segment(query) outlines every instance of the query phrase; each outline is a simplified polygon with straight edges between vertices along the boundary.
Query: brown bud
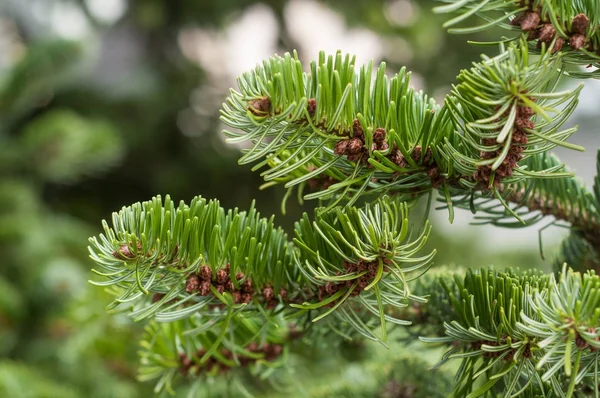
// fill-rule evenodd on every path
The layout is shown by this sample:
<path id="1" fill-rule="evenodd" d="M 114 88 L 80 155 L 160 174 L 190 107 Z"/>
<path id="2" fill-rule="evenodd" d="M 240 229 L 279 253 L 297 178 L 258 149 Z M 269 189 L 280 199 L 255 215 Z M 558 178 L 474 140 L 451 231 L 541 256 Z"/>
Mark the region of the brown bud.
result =
<path id="1" fill-rule="evenodd" d="M 502 163 L 496 170 L 496 174 L 499 176 L 504 177 L 510 177 L 512 174 L 512 167 L 510 167 L 510 165 Z"/>
<path id="2" fill-rule="evenodd" d="M 288 296 L 288 293 L 286 289 L 281 288 L 280 291 L 280 296 L 284 301 L 287 300 Z"/>
<path id="3" fill-rule="evenodd" d="M 117 258 L 121 258 L 123 257 L 128 258 L 132 258 L 136 255 L 132 252 L 127 244 L 123 244 L 125 245 L 121 245 L 118 251 L 113 252 L 113 256 Z M 141 248 L 141 246 L 138 242 L 138 248 Z"/>
<path id="4" fill-rule="evenodd" d="M 422 152 L 422 148 L 418 145 L 414 147 L 412 152 L 411 153 L 411 157 L 414 161 L 418 162 L 421 158 Z"/>
<path id="5" fill-rule="evenodd" d="M 317 101 L 313 98 L 308 99 L 307 110 L 309 114 L 311 117 L 315 114 L 317 106 Z"/>
<path id="6" fill-rule="evenodd" d="M 210 267 L 205 265 L 201 267 L 200 268 L 199 272 L 199 276 L 202 280 L 206 281 L 210 281 L 212 278 L 212 271 Z"/>
<path id="7" fill-rule="evenodd" d="M 154 293 L 152 297 L 152 303 L 155 303 L 161 300 L 165 295 L 166 294 L 158 293 Z M 187 282 L 186 284 L 186 291 L 187 289 Z"/>
<path id="8" fill-rule="evenodd" d="M 386 137 L 386 133 L 385 129 L 381 128 L 377 128 L 373 133 L 373 142 L 375 142 L 377 144 L 382 144 L 384 141 Z"/>
<path id="9" fill-rule="evenodd" d="M 576 34 L 585 35 L 590 21 L 586 14 L 581 13 L 574 17 L 571 24 L 571 29 L 572 33 Z"/>
<path id="10" fill-rule="evenodd" d="M 249 304 L 252 302 L 252 298 L 253 298 L 251 293 L 242 293 L 241 298 L 241 302 L 248 304 Z"/>
<path id="11" fill-rule="evenodd" d="M 364 154 L 360 153 L 358 154 L 348 155 L 347 158 L 348 161 L 352 162 L 356 162 L 360 160 L 362 160 L 361 159 L 363 155 Z"/>
<path id="12" fill-rule="evenodd" d="M 274 291 L 272 287 L 266 287 L 262 289 L 262 294 L 266 302 L 267 302 L 271 301 L 274 297 Z"/>
<path id="13" fill-rule="evenodd" d="M 188 293 L 192 293 L 199 289 L 200 283 L 200 279 L 197 275 L 193 274 L 189 276 L 188 277 L 186 281 L 186 292 Z"/>
<path id="14" fill-rule="evenodd" d="M 482 138 L 482 145 L 487 146 L 493 146 L 497 145 L 496 139 L 494 138 Z"/>
<path id="15" fill-rule="evenodd" d="M 237 303 L 241 303 L 241 293 L 238 291 L 232 291 L 231 294 L 233 298 L 234 303 L 239 304 Z"/>
<path id="16" fill-rule="evenodd" d="M 552 41 L 556 33 L 556 30 L 552 24 L 547 24 L 543 25 L 539 32 L 539 39 L 541 42 L 548 43 Z"/>
<path id="17" fill-rule="evenodd" d="M 346 155 L 350 152 L 348 152 L 349 140 L 342 140 L 337 142 L 334 148 L 334 153 L 337 155 Z"/>
<path id="18" fill-rule="evenodd" d="M 237 272 L 236 275 L 236 280 L 240 281 L 241 280 L 243 279 L 245 275 L 241 272 Z"/>
<path id="19" fill-rule="evenodd" d="M 257 116 L 264 116 L 268 114 L 270 110 L 271 103 L 268 97 L 264 97 L 262 98 L 249 101 L 249 108 L 250 112 Z"/>
<path id="20" fill-rule="evenodd" d="M 528 119 L 530 118 L 535 114 L 532 108 L 531 107 L 523 106 L 519 106 L 517 109 L 517 113 L 519 117 Z"/>
<path id="21" fill-rule="evenodd" d="M 228 278 L 228 275 L 226 271 L 221 269 L 216 272 L 216 282 L 219 284 L 225 284 Z"/>
<path id="22" fill-rule="evenodd" d="M 361 125 L 359 120 L 358 119 L 354 119 L 353 124 L 353 131 L 354 137 L 356 137 L 360 138 L 364 137 L 364 132 Z"/>
<path id="23" fill-rule="evenodd" d="M 325 285 L 325 290 L 327 294 L 331 295 L 335 294 L 339 290 L 339 286 L 336 284 L 332 282 L 327 282 Z"/>
<path id="24" fill-rule="evenodd" d="M 390 158 L 390 160 L 394 163 L 400 167 L 406 167 L 407 163 L 402 154 L 398 149 L 396 149 L 391 153 Z"/>
<path id="25" fill-rule="evenodd" d="M 210 291 L 211 291 L 210 288 L 211 285 L 209 281 L 202 281 L 200 285 L 199 290 L 201 296 L 205 296 L 209 295 Z"/>
<path id="26" fill-rule="evenodd" d="M 531 130 L 535 128 L 535 124 L 530 120 L 529 119 L 517 118 L 514 125 L 520 129 L 529 129 Z"/>
<path id="27" fill-rule="evenodd" d="M 440 171 L 438 167 L 431 167 L 427 172 L 429 178 L 432 179 L 437 179 L 440 175 Z"/>
<path id="28" fill-rule="evenodd" d="M 219 284 L 215 286 L 215 289 L 221 294 L 223 294 L 225 290 L 225 287 L 223 285 Z"/>
<path id="29" fill-rule="evenodd" d="M 433 154 L 431 148 L 427 148 L 423 161 L 425 164 L 429 164 L 431 161 L 433 157 Z"/>
<path id="30" fill-rule="evenodd" d="M 584 35 L 580 34 L 576 34 L 570 38 L 569 44 L 573 49 L 578 50 L 586 45 L 586 38 Z"/>
<path id="31" fill-rule="evenodd" d="M 252 279 L 246 279 L 241 285 L 241 291 L 244 293 L 252 293 L 253 289 Z"/>
<path id="32" fill-rule="evenodd" d="M 527 31 L 534 30 L 539 24 L 541 19 L 539 14 L 535 12 L 530 12 L 525 13 L 523 18 L 521 22 L 521 28 L 523 31 Z"/>
<path id="33" fill-rule="evenodd" d="M 562 37 L 558 37 L 555 42 L 554 47 L 553 45 L 552 52 L 553 54 L 561 50 L 565 42 L 565 41 Z"/>
<path id="34" fill-rule="evenodd" d="M 236 289 L 235 288 L 232 281 L 231 280 L 227 280 L 227 282 L 225 284 L 225 289 L 230 292 L 232 292 Z"/>
<path id="35" fill-rule="evenodd" d="M 347 153 L 352 155 L 361 153 L 363 148 L 363 143 L 361 139 L 356 137 L 351 139 L 350 138 L 347 149 Z"/>
<path id="36" fill-rule="evenodd" d="M 526 132 L 525 132 L 521 130 L 517 129 L 513 132 L 512 141 L 515 143 L 526 144 L 527 142 L 528 141 Z"/>

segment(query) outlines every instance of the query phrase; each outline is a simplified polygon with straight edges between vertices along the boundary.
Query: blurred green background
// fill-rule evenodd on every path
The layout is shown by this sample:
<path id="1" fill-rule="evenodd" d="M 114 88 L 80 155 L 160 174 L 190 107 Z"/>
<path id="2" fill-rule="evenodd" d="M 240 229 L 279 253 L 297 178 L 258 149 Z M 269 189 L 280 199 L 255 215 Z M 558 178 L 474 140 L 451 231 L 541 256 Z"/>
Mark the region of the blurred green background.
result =
<path id="1" fill-rule="evenodd" d="M 406 66 L 413 71 L 413 85 L 441 100 L 461 68 L 478 59 L 481 48 L 467 45 L 464 37 L 448 36 L 441 27 L 443 20 L 431 12 L 433 1 L 411 0 L 0 0 L 0 397 L 149 397 L 153 385 L 136 383 L 137 338 L 142 328 L 118 316 L 108 316 L 103 307 L 109 302 L 106 293 L 89 285 L 91 262 L 87 257 L 87 237 L 100 232 L 100 222 L 124 205 L 165 193 L 187 201 L 196 195 L 220 199 L 223 207 L 248 207 L 254 198 L 263 215 L 277 214 L 278 221 L 290 231 L 294 221 L 314 204 L 288 203 L 288 215 L 280 214 L 281 189 L 259 190 L 260 176 L 237 164 L 239 148 L 224 144 L 218 111 L 237 75 L 274 53 L 297 49 L 305 62 L 315 58 L 320 49 L 332 52 L 338 49 L 357 54 L 359 63 L 387 61 L 390 72 Z M 445 212 L 437 212 L 430 246 L 438 249 L 437 264 L 549 267 L 538 255 L 536 228 L 517 233 L 466 226 L 470 218 L 462 213 L 454 226 L 448 226 Z M 576 116 L 583 128 L 575 142 L 586 144 L 595 121 L 589 106 Z M 560 232 L 546 232 L 547 258 L 552 256 L 551 244 L 560 238 Z M 593 169 L 593 155 L 577 158 L 580 170 Z M 593 88 L 584 90 L 589 102 L 598 99 Z M 489 32 L 478 39 L 497 38 L 497 32 Z"/>

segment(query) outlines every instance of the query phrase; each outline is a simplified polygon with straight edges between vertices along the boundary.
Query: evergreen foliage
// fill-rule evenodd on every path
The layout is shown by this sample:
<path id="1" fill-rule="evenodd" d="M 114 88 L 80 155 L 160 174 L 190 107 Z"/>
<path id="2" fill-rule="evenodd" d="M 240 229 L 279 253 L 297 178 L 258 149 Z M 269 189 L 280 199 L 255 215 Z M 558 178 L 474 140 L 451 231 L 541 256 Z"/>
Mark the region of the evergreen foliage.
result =
<path id="1" fill-rule="evenodd" d="M 338 53 L 328 56 L 323 53 L 305 70 L 296 53 L 272 57 L 240 77 L 220 111 L 231 143 L 249 142 L 239 161 L 261 171 L 266 187 L 282 184 L 287 190 L 282 207 L 295 191 L 299 201 L 316 199 L 320 207 L 296 222 L 292 240 L 269 218 L 262 218 L 253 205 L 246 211 L 223 209 L 217 201 L 196 197 L 187 204 L 164 196 L 122 208 L 90 243 L 89 250 L 97 276 L 93 283 L 105 287 L 115 298 L 107 309 L 146 323 L 141 343 L 139 381 L 155 381 L 155 392 L 168 395 L 187 388 L 190 395 L 226 394 L 274 396 L 296 390 L 307 396 L 439 396 L 442 390 L 456 397 L 599 397 L 600 285 L 600 179 L 590 191 L 549 151 L 556 146 L 584 150 L 567 141 L 577 128 L 562 128 L 577 107 L 582 84 L 566 91 L 560 86 L 562 78 L 598 78 L 600 10 L 596 1 L 524 0 L 500 1 L 448 0 L 435 11 L 453 14 L 445 25 L 454 33 L 468 34 L 497 27 L 508 29 L 514 36 L 496 41 L 481 61 L 461 72 L 442 104 L 411 88 L 406 68 L 389 78 L 383 63 L 372 78 L 373 64 L 356 67 L 354 57 Z M 520 270 L 430 268 L 435 252 L 423 250 L 431 232 L 427 211 L 423 220 L 409 220 L 409 210 L 425 201 L 428 208 L 436 197 L 454 220 L 454 207 L 472 210 L 481 222 L 516 229 L 550 218 L 570 229 L 570 236 L 563 242 L 556 274 Z M 110 167 L 122 156 L 122 145 L 108 123 L 85 118 L 66 111 L 55 110 L 41 115 L 26 127 L 18 140 L 2 135 L 5 164 L 36 179 L 67 184 Z M 0 111 L 17 115 L 30 103 L 41 100 L 47 87 L 60 84 L 61 60 L 50 45 L 40 61 L 34 52 L 15 69 L 9 83 L 0 90 Z M 349 355 L 366 339 L 382 343 L 360 351 L 362 370 L 371 382 L 299 386 L 294 370 L 308 377 L 316 356 L 303 357 L 307 351 L 320 353 L 327 368 L 329 353 Z M 29 200 L 31 187 L 4 180 L 0 185 L 1 217 L 27 217 L 42 212 Z M 19 295 L 24 275 L 13 269 L 14 278 L 0 277 L 0 286 L 11 294 L 0 302 L 12 323 L 29 303 Z M 40 82 L 19 101 L 6 101 L 33 67 L 40 67 Z M 0 377 L 25 380 L 45 377 L 5 362 Z M 406 340 L 428 353 L 426 358 L 387 350 L 393 341 Z M 16 161 L 13 154 L 48 154 L 42 165 Z M 20 335 L 12 330 L 1 330 L 6 352 Z M 67 396 L 72 393 L 44 380 L 44 391 Z M 436 375 L 430 367 L 440 345 L 445 350 Z M 25 230 L 2 228 L 3 237 L 28 236 Z M 473 17 L 483 18 L 483 26 L 454 27 Z M 229 389 L 209 388 L 206 383 L 227 378 Z M 44 250 L 27 252 L 29 245 L 15 254 L 42 257 Z M 77 223 L 66 223 L 67 236 L 81 231 Z M 32 217 L 35 221 L 56 228 L 51 219 Z M 77 51 L 64 42 L 65 51 Z"/>

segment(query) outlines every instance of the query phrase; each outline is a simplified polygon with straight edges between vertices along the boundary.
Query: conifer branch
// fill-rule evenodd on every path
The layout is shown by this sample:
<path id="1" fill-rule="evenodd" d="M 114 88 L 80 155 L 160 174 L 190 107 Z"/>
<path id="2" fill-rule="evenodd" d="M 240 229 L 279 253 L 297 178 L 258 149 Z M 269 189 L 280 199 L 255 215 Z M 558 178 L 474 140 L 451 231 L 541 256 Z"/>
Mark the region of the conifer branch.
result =
<path id="1" fill-rule="evenodd" d="M 446 26 L 453 26 L 476 14 L 488 22 L 476 28 L 454 29 L 454 33 L 467 33 L 499 26 L 523 32 L 499 43 L 500 52 L 461 72 L 442 106 L 409 86 L 410 74 L 404 69 L 389 79 L 383 63 L 372 80 L 372 63 L 357 68 L 350 55 L 319 56 L 306 73 L 296 54 L 272 57 L 238 79 L 238 90 L 233 90 L 220 112 L 230 143 L 250 142 L 239 161 L 261 171 L 266 186 L 284 184 L 290 194 L 296 189 L 300 200 L 318 199 L 322 205 L 312 218 L 305 214 L 295 225 L 293 240 L 254 209 L 225 211 L 217 202 L 195 197 L 189 205 L 158 197 L 114 212 L 111 226 L 104 222 L 104 233 L 90 239 L 90 254 L 102 280 L 93 283 L 108 287 L 117 297 L 108 309 L 126 312 L 136 321 L 150 319 L 142 346 L 140 380 L 158 379 L 156 391 L 170 390 L 177 377 L 199 380 L 212 375 L 249 371 L 265 377 L 285 363 L 292 339 L 320 349 L 322 343 L 360 337 L 386 343 L 391 326 L 418 323 L 424 340 L 449 345 L 442 362 L 460 358 L 454 397 L 541 396 L 575 397 L 590 388 L 598 392 L 600 279 L 592 270 L 583 275 L 563 266 L 560 278 L 538 272 L 479 270 L 450 278 L 447 267 L 421 278 L 428 270 L 435 252 L 420 254 L 431 232 L 428 222 L 413 227 L 408 220 L 408 205 L 438 189 L 452 219 L 454 206 L 477 212 L 479 221 L 507 227 L 531 225 L 550 215 L 569 224 L 571 235 L 563 244 L 563 255 L 577 267 L 598 264 L 600 241 L 600 158 L 593 192 L 587 191 L 549 150 L 558 145 L 579 151 L 584 149 L 566 142 L 577 128 L 561 129 L 577 105 L 581 85 L 572 90 L 557 92 L 560 76 L 598 77 L 597 70 L 587 72 L 567 71 L 567 64 L 600 66 L 599 5 L 590 1 L 531 0 L 491 1 L 449 0 L 438 12 L 459 12 Z M 365 198 L 376 200 L 359 208 L 353 206 Z"/>
<path id="2" fill-rule="evenodd" d="M 552 53 L 560 52 L 564 55 L 562 59 L 565 64 L 587 66 L 585 71 L 568 69 L 565 73 L 574 78 L 600 78 L 600 8 L 600 4 L 595 1 L 579 0 L 575 1 L 545 0 L 479 1 L 475 0 L 438 0 L 450 4 L 433 9 L 439 13 L 453 13 L 457 15 L 445 23 L 443 27 L 448 27 L 451 34 L 469 34 L 497 27 L 521 33 L 508 40 L 519 40 L 522 36 L 528 40 L 530 50 L 537 51 L 541 48 L 550 48 Z M 449 28 L 460 24 L 472 16 L 477 16 L 484 20 L 484 24 L 465 28 Z"/>
<path id="3" fill-rule="evenodd" d="M 456 278 L 455 283 L 444 285 L 453 308 L 453 321 L 444 323 L 446 337 L 421 339 L 430 342 L 444 342 L 452 345 L 442 360 L 461 359 L 462 364 L 457 375 L 458 382 L 453 393 L 455 397 L 472 397 L 485 396 L 494 391 L 501 391 L 504 396 L 538 396 L 535 394 L 572 397 L 577 387 L 598 384 L 596 371 L 600 357 L 596 352 L 600 342 L 600 328 L 598 324 L 599 305 L 597 291 L 600 279 L 594 272 L 582 274 L 574 272 L 564 266 L 557 282 L 554 277 L 531 271 L 526 272 L 508 271 L 503 273 L 491 270 L 468 271 L 464 278 Z"/>
<path id="4" fill-rule="evenodd" d="M 498 187 L 502 184 L 509 186 L 533 178 L 560 178 L 570 175 L 551 168 L 533 168 L 545 164 L 533 162 L 524 167 L 522 161 L 560 145 L 579 150 L 583 149 L 564 142 L 576 129 L 559 130 L 575 107 L 581 86 L 572 91 L 555 93 L 560 59 L 545 50 L 538 61 L 530 63 L 527 48 L 515 43 L 493 58 L 487 58 L 459 75 L 458 82 L 441 108 L 424 95 L 409 88 L 409 74 L 404 70 L 387 81 L 383 63 L 371 88 L 370 65 L 362 66 L 360 73 L 354 73 L 353 59 L 338 53 L 335 57 L 321 55 L 318 63 L 311 63 L 311 74 L 304 73 L 296 56 L 274 57 L 238 79 L 241 92 L 233 91 L 222 111 L 222 121 L 238 131 L 225 131 L 231 142 L 250 141 L 253 147 L 245 151 L 239 163 L 258 162 L 253 169 L 266 168 L 262 173 L 268 185 L 283 183 L 290 190 L 298 185 L 300 196 L 307 185 L 318 191 L 303 196 L 307 199 L 328 200 L 330 207 L 342 201 L 352 204 L 362 195 L 392 193 L 407 201 L 439 188 L 449 202 L 451 196 L 487 190 L 499 198 Z"/>
<path id="5" fill-rule="evenodd" d="M 126 311 L 136 321 L 152 318 L 162 322 L 170 322 L 204 314 L 217 323 L 230 319 L 233 315 L 260 316 L 269 322 L 281 314 L 304 316 L 308 322 L 316 322 L 333 313 L 340 321 L 331 327 L 338 328 L 348 325 L 374 340 L 386 341 L 386 322 L 407 323 L 386 314 L 386 308 L 406 306 L 409 300 L 424 300 L 411 294 L 407 284 L 426 270 L 435 252 L 425 256 L 418 256 L 431 230 L 428 226 L 420 234 L 409 227 L 407 205 L 386 198 L 362 209 L 347 207 L 324 211 L 312 222 L 306 214 L 296 226 L 295 249 L 281 229 L 273 227 L 273 219 L 262 219 L 253 207 L 248 212 L 226 211 L 216 201 L 194 198 L 188 207 L 182 202 L 177 207 L 167 195 L 164 201 L 159 196 L 149 202 L 139 203 L 113 214 L 113 228 L 104 222 L 104 234 L 90 239 L 90 255 L 100 268 L 94 272 L 106 279 L 92 283 L 110 287 L 118 298 L 107 308 Z M 377 327 L 361 319 L 373 312 L 384 332 L 380 338 L 373 330 Z"/>

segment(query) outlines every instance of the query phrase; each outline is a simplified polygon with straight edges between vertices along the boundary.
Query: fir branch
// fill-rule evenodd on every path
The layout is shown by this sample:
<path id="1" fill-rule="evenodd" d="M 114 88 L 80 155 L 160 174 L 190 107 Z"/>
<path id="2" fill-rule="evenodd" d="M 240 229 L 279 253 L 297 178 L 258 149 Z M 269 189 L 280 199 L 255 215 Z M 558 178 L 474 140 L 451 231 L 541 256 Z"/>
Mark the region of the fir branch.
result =
<path id="1" fill-rule="evenodd" d="M 521 31 L 521 35 L 517 35 L 511 40 L 518 40 L 521 36 L 530 41 L 530 50 L 535 51 L 541 48 L 549 48 L 554 53 L 560 51 L 564 53 L 562 61 L 566 64 L 588 66 L 589 71 L 569 70 L 565 73 L 574 78 L 600 78 L 599 68 L 600 64 L 600 6 L 595 0 L 580 0 L 574 1 L 546 0 L 478 1 L 438 0 L 451 4 L 434 9 L 439 13 L 454 13 L 459 15 L 445 22 L 444 27 L 451 27 L 461 23 L 472 16 L 477 16 L 485 21 L 482 25 L 463 28 L 451 28 L 448 32 L 458 34 L 469 34 L 498 27 L 514 31 Z"/>
<path id="2" fill-rule="evenodd" d="M 404 306 L 408 300 L 424 300 L 409 293 L 407 282 L 425 272 L 434 253 L 419 258 L 418 253 L 425 243 L 430 229 L 427 225 L 422 233 L 417 233 L 408 224 L 407 206 L 399 202 L 388 202 L 387 198 L 363 209 L 348 207 L 321 212 L 312 223 L 306 214 L 296 228 L 296 249 L 288 242 L 285 233 L 273 226 L 273 219 L 263 219 L 252 207 L 248 212 L 226 211 L 215 202 L 195 197 L 188 207 L 183 202 L 176 206 L 168 195 L 163 202 L 159 196 L 148 202 L 134 204 L 113 215 L 113 228 L 104 222 L 104 234 L 90 239 L 90 255 L 100 268 L 94 272 L 107 279 L 93 283 L 110 287 L 118 298 L 107 308 L 127 311 L 134 320 L 154 318 L 162 322 L 171 322 L 198 314 L 209 316 L 218 323 L 242 312 L 246 316 L 261 316 L 269 323 L 281 313 L 303 317 L 307 323 L 319 321 L 332 313 L 336 314 L 337 322 L 328 322 L 330 327 L 342 335 L 342 328 L 350 327 L 374 340 L 386 341 L 386 322 L 402 324 L 406 322 L 387 315 L 385 309 Z M 376 335 L 371 313 L 375 313 L 385 333 L 380 337 Z"/>
<path id="3" fill-rule="evenodd" d="M 455 284 L 446 284 L 445 288 L 453 307 L 453 322 L 444 323 L 446 338 L 421 338 L 425 341 L 448 343 L 452 345 L 444 356 L 444 361 L 457 358 L 462 359 L 453 396 L 460 397 L 467 396 L 472 397 L 485 396 L 488 392 L 499 391 L 506 394 L 531 396 L 537 394 L 572 397 L 579 387 L 594 382 L 593 369 L 597 369 L 599 357 L 596 352 L 599 342 L 597 290 L 600 279 L 593 272 L 582 275 L 569 270 L 564 266 L 558 283 L 554 277 L 531 271 L 524 273 L 510 271 L 503 273 L 491 270 L 469 271 L 464 278 L 456 278 Z"/>
<path id="4" fill-rule="evenodd" d="M 214 376 L 221 376 L 233 372 L 243 372 L 248 369 L 257 377 L 265 376 L 275 368 L 283 365 L 287 355 L 285 351 L 288 331 L 283 322 L 264 322 L 258 318 L 248 318 L 237 315 L 226 321 L 215 322 L 214 319 L 197 317 L 173 322 L 163 323 L 152 322 L 146 326 L 145 336 L 141 342 L 140 358 L 141 362 L 138 379 L 142 381 L 158 380 L 154 392 L 167 391 L 174 395 L 174 384 L 184 379 L 201 381 Z"/>
<path id="5" fill-rule="evenodd" d="M 225 211 L 217 201 L 208 201 L 199 197 L 193 199 L 189 206 L 181 202 L 177 207 L 168 195 L 163 203 L 159 196 L 148 202 L 138 203 L 113 214 L 113 228 L 103 221 L 104 233 L 97 238 L 90 238 L 90 255 L 100 268 L 94 272 L 109 279 L 95 284 L 115 286 L 118 297 L 108 308 L 113 309 L 123 305 L 133 304 L 131 315 L 136 321 L 154 316 L 163 321 L 187 318 L 190 314 L 220 304 L 241 309 L 247 304 L 269 307 L 288 292 L 284 289 L 292 283 L 302 284 L 303 278 L 291 265 L 291 248 L 283 231 L 273 226 L 273 219 L 262 219 L 253 207 L 247 212 Z"/>
<path id="6" fill-rule="evenodd" d="M 294 244 L 301 250 L 295 257 L 296 263 L 310 283 L 312 293 L 317 295 L 319 301 L 291 306 L 306 310 L 324 307 L 331 309 L 312 320 L 317 321 L 340 306 L 350 297 L 355 297 L 355 304 L 346 306 L 346 310 L 334 313 L 350 324 L 360 317 L 356 312 L 371 312 L 381 320 L 382 341 L 386 341 L 386 321 L 401 324 L 409 323 L 386 314 L 386 307 L 405 307 L 409 301 L 426 301 L 410 293 L 408 282 L 426 272 L 435 252 L 419 257 L 415 256 L 420 252 L 427 240 L 431 229 L 427 222 L 421 234 L 413 230 L 409 235 L 408 209 L 406 204 L 384 198 L 372 205 L 367 204 L 363 209 L 349 208 L 336 208 L 319 216 L 317 221 L 311 222 L 306 215 L 296 224 Z M 373 332 L 365 328 L 363 333 L 373 339 L 377 340 Z"/>
<path id="7" fill-rule="evenodd" d="M 581 87 L 569 92 L 555 93 L 560 59 L 545 51 L 536 63 L 530 63 L 527 50 L 514 44 L 494 58 L 486 58 L 459 76 L 459 82 L 441 109 L 423 95 L 408 88 L 408 75 L 404 70 L 387 81 L 383 63 L 371 88 L 370 65 L 363 66 L 360 73 L 355 73 L 352 59 L 339 53 L 334 57 L 320 56 L 319 63 L 311 64 L 311 74 L 304 73 L 296 56 L 274 57 L 254 70 L 241 76 L 238 81 L 241 92 L 233 91 L 222 111 L 222 120 L 228 125 L 242 131 L 224 131 L 232 142 L 250 141 L 253 145 L 240 160 L 241 164 L 261 160 L 253 169 L 268 168 L 262 174 L 269 185 L 283 183 L 290 190 L 297 186 L 301 195 L 306 185 L 319 190 L 303 198 L 329 200 L 330 207 L 344 200 L 352 205 L 361 195 L 393 193 L 407 201 L 439 187 L 446 197 L 475 190 L 490 190 L 495 193 L 500 183 L 513 184 L 529 178 L 566 176 L 549 169 L 520 168 L 520 161 L 559 145 L 581 150 L 581 148 L 564 142 L 576 129 L 560 131 L 560 127 L 574 110 Z"/>

